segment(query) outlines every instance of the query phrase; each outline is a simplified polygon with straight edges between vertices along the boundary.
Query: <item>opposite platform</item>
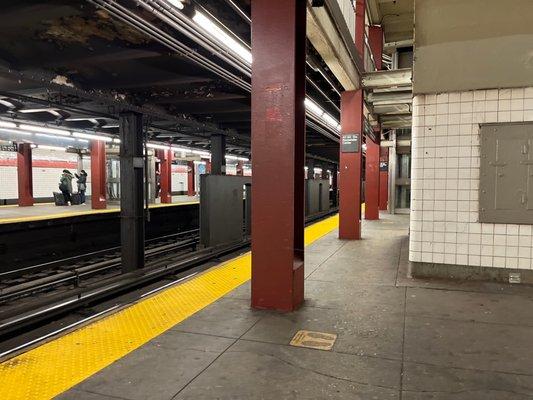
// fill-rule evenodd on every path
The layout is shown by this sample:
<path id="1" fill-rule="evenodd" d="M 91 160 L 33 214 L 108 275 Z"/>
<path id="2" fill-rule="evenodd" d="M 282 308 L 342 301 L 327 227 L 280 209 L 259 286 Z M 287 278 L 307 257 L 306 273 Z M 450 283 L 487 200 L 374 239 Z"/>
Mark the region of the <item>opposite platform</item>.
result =
<path id="1" fill-rule="evenodd" d="M 90 202 L 86 205 L 62 206 L 56 206 L 50 203 L 46 203 L 36 204 L 30 207 L 21 207 L 14 205 L 4 206 L 0 206 L 0 224 L 27 222 L 74 217 L 88 215 L 111 213 L 120 213 L 120 206 L 117 204 L 108 205 L 108 209 L 98 210 L 91 209 Z M 187 196 L 181 195 L 179 196 L 173 196 L 172 203 L 164 204 L 158 203 L 150 205 L 150 208 L 155 208 L 173 206 L 188 204 L 199 203 L 198 196 Z"/>

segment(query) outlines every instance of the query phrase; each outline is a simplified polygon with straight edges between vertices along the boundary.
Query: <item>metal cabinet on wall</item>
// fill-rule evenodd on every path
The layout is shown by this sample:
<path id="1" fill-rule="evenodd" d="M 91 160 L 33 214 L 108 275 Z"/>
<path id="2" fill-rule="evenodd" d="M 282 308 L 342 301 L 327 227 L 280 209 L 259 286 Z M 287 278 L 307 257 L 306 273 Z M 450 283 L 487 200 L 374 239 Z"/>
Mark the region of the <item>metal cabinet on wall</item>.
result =
<path id="1" fill-rule="evenodd" d="M 479 207 L 479 222 L 494 223 L 533 224 L 533 123 L 506 123 L 504 124 L 483 124 L 480 129 L 481 141 L 481 147 Z"/>

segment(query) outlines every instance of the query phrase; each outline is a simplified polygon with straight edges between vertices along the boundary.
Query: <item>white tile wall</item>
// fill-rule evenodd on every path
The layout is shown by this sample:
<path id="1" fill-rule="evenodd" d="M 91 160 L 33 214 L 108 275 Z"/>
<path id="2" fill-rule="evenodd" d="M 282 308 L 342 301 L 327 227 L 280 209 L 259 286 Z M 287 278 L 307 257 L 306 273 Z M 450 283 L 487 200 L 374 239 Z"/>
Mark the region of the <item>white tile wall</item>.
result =
<path id="1" fill-rule="evenodd" d="M 480 154 L 479 124 L 493 122 L 512 122 L 533 121 L 533 87 L 517 89 L 481 90 L 452 93 L 416 95 L 413 102 L 411 218 L 410 253 L 410 261 L 492 267 L 533 269 L 533 242 L 532 227 L 528 225 L 494 224 L 478 223 L 478 198 Z"/>

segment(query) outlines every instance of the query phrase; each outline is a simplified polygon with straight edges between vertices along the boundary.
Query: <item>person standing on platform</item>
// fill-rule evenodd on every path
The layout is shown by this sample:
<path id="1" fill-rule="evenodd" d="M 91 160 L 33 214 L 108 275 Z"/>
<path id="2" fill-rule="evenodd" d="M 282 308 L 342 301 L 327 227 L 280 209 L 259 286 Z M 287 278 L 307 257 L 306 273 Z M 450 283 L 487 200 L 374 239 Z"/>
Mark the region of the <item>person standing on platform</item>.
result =
<path id="1" fill-rule="evenodd" d="M 85 194 L 86 190 L 87 174 L 85 170 L 81 170 L 80 174 L 74 174 L 77 179 L 78 192 L 80 197 L 80 204 L 85 206 L 86 200 Z"/>
<path id="2" fill-rule="evenodd" d="M 60 178 L 59 188 L 62 193 L 64 197 L 65 203 L 65 205 L 71 205 L 72 183 L 73 176 L 70 171 L 65 169 L 62 174 Z"/>

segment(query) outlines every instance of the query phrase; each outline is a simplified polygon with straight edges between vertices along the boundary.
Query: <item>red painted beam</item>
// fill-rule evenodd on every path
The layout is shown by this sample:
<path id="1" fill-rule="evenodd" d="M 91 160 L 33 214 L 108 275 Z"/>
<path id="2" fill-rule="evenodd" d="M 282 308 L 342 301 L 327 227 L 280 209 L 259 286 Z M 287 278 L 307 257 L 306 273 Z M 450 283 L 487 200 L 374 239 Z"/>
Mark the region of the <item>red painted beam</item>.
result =
<path id="1" fill-rule="evenodd" d="M 362 170 L 363 102 L 363 94 L 362 90 L 343 92 L 341 96 L 341 141 L 345 141 L 344 137 L 347 135 L 351 137 L 358 136 L 359 142 L 357 151 L 344 152 L 342 143 L 341 142 L 339 181 L 339 239 L 357 240 L 361 238 L 361 192 Z"/>
<path id="2" fill-rule="evenodd" d="M 195 189 L 195 166 L 194 161 L 188 161 L 187 164 L 188 184 L 188 196 L 193 196 L 196 194 Z"/>
<path id="3" fill-rule="evenodd" d="M 30 143 L 22 143 L 18 145 L 17 160 L 18 190 L 18 205 L 23 207 L 28 206 L 33 206 L 34 203 L 33 192 L 32 163 L 32 149 Z"/>
<path id="4" fill-rule="evenodd" d="M 306 0 L 253 0 L 252 5 L 252 50 L 254 62 L 252 69 L 252 146 L 253 160 L 252 233 L 252 308 L 269 309 L 289 312 L 300 307 L 304 298 L 304 173 L 305 151 L 305 112 L 306 8 Z"/>
<path id="5" fill-rule="evenodd" d="M 206 164 L 205 173 L 207 174 L 211 174 L 211 160 L 207 158 L 205 159 L 201 159 L 206 163 L 205 166 Z"/>
<path id="6" fill-rule="evenodd" d="M 93 209 L 105 209 L 107 205 L 106 196 L 106 157 L 105 142 L 101 141 L 92 141 L 91 144 L 91 205 Z"/>
<path id="7" fill-rule="evenodd" d="M 364 51 L 365 45 L 364 41 L 365 25 L 365 14 L 366 0 L 356 0 L 355 11 L 356 16 L 355 19 L 355 46 L 362 60 L 364 60 Z"/>
<path id="8" fill-rule="evenodd" d="M 379 195 L 379 210 L 385 211 L 388 210 L 388 173 L 389 153 L 389 149 L 381 146 L 380 151 L 380 176 L 379 180 L 380 184 Z"/>
<path id="9" fill-rule="evenodd" d="M 157 150 L 157 156 L 160 161 L 160 170 L 161 186 L 160 195 L 161 203 L 165 203 L 167 204 L 172 202 L 171 186 L 172 168 L 172 150 Z"/>
<path id="10" fill-rule="evenodd" d="M 383 28 L 379 26 L 371 25 L 373 26 L 369 26 L 369 44 L 375 63 L 377 71 L 382 69 L 383 38 Z"/>
<path id="11" fill-rule="evenodd" d="M 365 170 L 365 220 L 375 220 L 379 219 L 379 183 L 380 173 L 379 169 L 380 151 L 380 145 L 367 138 L 366 145 Z M 377 137 L 381 136 L 379 130 L 377 133 Z"/>

